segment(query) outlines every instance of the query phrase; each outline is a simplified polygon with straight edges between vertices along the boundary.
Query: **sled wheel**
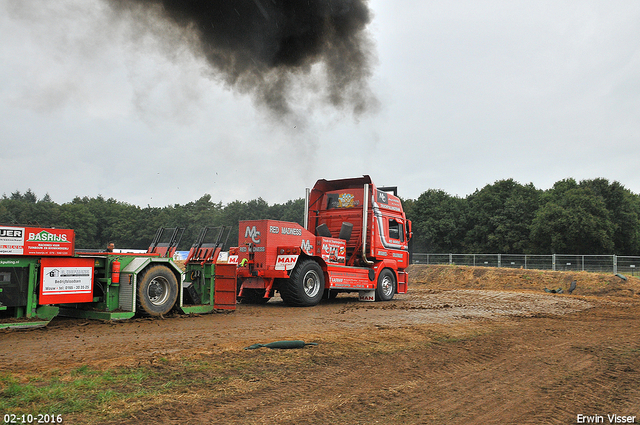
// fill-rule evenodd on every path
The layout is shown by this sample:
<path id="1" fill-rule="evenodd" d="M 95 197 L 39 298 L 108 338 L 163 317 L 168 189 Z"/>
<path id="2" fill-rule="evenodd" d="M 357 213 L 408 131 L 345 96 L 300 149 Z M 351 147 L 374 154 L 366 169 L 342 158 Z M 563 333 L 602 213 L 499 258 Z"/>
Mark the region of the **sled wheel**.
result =
<path id="1" fill-rule="evenodd" d="M 156 265 L 150 267 L 140 276 L 137 289 L 138 303 L 142 311 L 152 316 L 159 316 L 168 313 L 173 307 L 177 300 L 178 286 L 177 279 L 170 269 L 161 265 Z"/>

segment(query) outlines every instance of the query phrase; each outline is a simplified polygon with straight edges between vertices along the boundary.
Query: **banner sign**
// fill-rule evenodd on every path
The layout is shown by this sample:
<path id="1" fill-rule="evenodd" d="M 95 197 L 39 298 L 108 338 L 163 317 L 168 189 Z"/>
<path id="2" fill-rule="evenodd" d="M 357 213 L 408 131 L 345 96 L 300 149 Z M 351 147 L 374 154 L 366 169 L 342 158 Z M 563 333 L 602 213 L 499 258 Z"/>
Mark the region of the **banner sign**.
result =
<path id="1" fill-rule="evenodd" d="M 5 226 L 0 226 L 0 255 L 26 255 L 49 256 L 74 256 L 75 232 L 71 229 L 59 229 L 32 227 Z"/>
<path id="2" fill-rule="evenodd" d="M 94 260 L 90 258 L 41 258 L 41 279 L 39 304 L 80 303 L 93 301 L 93 292 Z"/>

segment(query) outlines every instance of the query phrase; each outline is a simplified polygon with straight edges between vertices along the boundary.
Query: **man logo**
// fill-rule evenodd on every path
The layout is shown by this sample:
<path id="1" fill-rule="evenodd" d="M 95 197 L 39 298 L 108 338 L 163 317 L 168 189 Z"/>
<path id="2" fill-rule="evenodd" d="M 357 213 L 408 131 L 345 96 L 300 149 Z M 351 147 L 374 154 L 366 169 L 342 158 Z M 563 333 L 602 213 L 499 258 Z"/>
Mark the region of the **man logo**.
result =
<path id="1" fill-rule="evenodd" d="M 259 245 L 260 241 L 259 237 L 261 233 L 257 230 L 255 225 L 251 229 L 248 225 L 246 228 L 245 234 L 244 238 L 250 237 L 253 242 L 254 243 Z"/>

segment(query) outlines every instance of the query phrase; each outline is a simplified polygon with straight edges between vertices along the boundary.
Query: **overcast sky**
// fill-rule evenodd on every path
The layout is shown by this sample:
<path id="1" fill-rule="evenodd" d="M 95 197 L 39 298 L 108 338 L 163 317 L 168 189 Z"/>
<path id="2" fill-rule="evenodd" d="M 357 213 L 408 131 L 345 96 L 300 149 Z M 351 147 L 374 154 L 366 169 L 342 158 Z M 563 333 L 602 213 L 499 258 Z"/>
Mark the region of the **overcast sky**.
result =
<path id="1" fill-rule="evenodd" d="M 203 59 L 181 44 L 179 37 L 168 45 L 158 40 L 157 31 L 134 31 L 138 23 L 116 18 L 102 0 L 0 0 L 0 195 L 32 189 L 40 199 L 47 192 L 56 203 L 70 202 L 75 196 L 102 196 L 141 206 L 162 206 L 192 202 L 208 192 L 214 202 L 246 201 L 260 197 L 272 204 L 298 198 L 318 180 L 370 175 L 378 186 L 398 186 L 399 196 L 414 199 L 430 188 L 463 197 L 495 181 L 510 178 L 545 190 L 563 178 L 587 179 L 604 177 L 640 194 L 640 1 L 618 1 L 486 1 L 370 0 L 372 19 L 367 28 L 376 55 L 369 87 L 379 106 L 357 115 L 347 108 L 331 107 L 301 89 L 292 105 L 294 113 L 279 120 L 250 96 L 226 87 Z"/>

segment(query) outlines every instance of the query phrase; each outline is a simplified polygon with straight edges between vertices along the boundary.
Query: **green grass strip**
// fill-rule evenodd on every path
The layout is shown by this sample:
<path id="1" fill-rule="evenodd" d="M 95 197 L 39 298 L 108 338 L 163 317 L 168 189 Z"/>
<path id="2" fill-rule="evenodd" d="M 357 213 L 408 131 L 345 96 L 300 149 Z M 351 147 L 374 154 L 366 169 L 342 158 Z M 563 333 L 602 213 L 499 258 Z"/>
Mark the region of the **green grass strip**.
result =
<path id="1" fill-rule="evenodd" d="M 195 373 L 205 380 L 215 371 L 216 367 L 207 364 L 182 361 L 174 363 L 163 359 L 159 366 L 146 366 L 115 368 L 98 370 L 85 365 L 67 372 L 51 371 L 44 376 L 9 373 L 0 374 L 0 423 L 4 424 L 8 415 L 17 415 L 21 421 L 23 415 L 61 415 L 66 419 L 69 415 L 80 414 L 85 417 L 92 417 L 97 420 L 101 417 L 109 417 L 112 410 L 121 410 L 121 406 L 126 406 L 160 395 L 187 388 L 193 383 L 191 379 Z"/>

